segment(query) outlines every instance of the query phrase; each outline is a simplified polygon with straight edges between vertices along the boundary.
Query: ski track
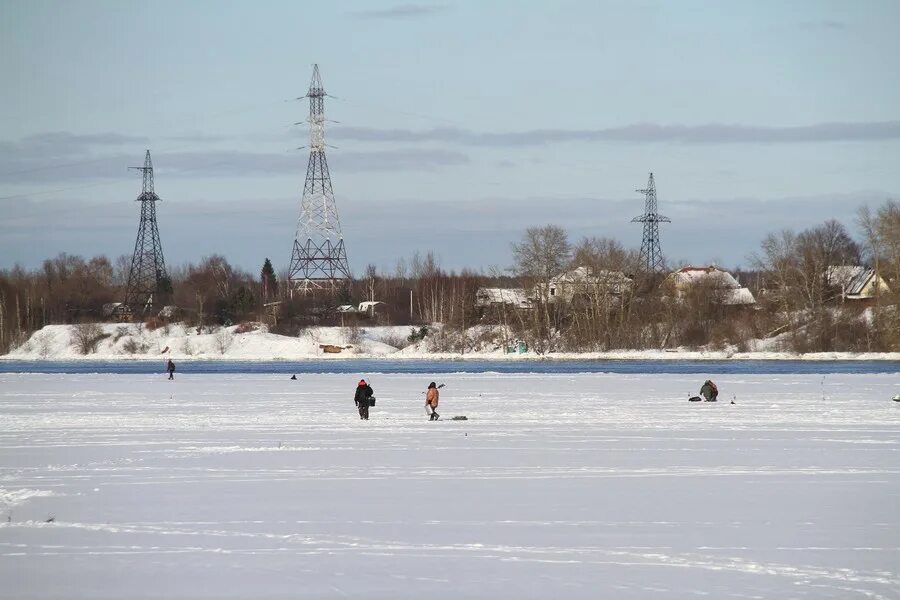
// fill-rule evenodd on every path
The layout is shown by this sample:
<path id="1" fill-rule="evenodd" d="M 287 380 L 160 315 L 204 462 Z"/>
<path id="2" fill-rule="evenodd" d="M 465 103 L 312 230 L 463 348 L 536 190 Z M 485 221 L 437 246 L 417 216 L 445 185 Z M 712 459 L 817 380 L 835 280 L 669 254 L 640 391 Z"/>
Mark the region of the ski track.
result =
<path id="1" fill-rule="evenodd" d="M 864 598 L 887 600 L 900 597 L 900 405 L 889 400 L 900 386 L 900 375 L 734 375 L 715 378 L 722 392 L 719 403 L 686 403 L 705 377 L 684 375 L 458 374 L 442 376 L 441 423 L 429 423 L 422 410 L 424 385 L 436 376 L 371 375 L 378 400 L 369 422 L 359 422 L 352 401 L 354 376 L 306 374 L 300 383 L 283 376 L 178 374 L 175 382 L 144 375 L 61 375 L 29 377 L 0 373 L 0 578 L 7 598 L 175 597 L 282 598 L 404 597 L 629 598 Z M 456 414 L 467 414 L 469 421 L 449 421 Z"/>

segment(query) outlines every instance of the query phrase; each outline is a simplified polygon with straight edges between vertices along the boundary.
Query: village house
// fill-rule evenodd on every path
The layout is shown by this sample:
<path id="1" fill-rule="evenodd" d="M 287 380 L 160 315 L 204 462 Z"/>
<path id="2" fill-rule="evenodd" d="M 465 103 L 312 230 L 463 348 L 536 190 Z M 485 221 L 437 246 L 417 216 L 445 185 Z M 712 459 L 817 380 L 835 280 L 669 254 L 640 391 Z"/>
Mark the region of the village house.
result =
<path id="1" fill-rule="evenodd" d="M 715 294 L 717 303 L 728 306 L 752 305 L 757 302 L 748 288 L 742 287 L 738 281 L 728 272 L 713 265 L 706 267 L 687 266 L 669 275 L 666 280 L 674 289 L 676 297 L 682 297 L 694 286 L 708 286 L 710 293 Z"/>
<path id="2" fill-rule="evenodd" d="M 561 299 L 569 302 L 578 295 L 594 298 L 608 297 L 619 298 L 631 289 L 633 280 L 620 271 L 600 270 L 593 271 L 589 266 L 580 266 L 555 276 L 550 280 L 546 296 L 550 302 Z M 537 295 L 540 290 L 535 290 Z"/>
<path id="3" fill-rule="evenodd" d="M 876 295 L 890 293 L 888 285 L 874 270 L 863 266 L 841 265 L 828 267 L 826 275 L 828 285 L 841 289 L 841 297 L 846 300 L 864 300 L 874 298 Z"/>

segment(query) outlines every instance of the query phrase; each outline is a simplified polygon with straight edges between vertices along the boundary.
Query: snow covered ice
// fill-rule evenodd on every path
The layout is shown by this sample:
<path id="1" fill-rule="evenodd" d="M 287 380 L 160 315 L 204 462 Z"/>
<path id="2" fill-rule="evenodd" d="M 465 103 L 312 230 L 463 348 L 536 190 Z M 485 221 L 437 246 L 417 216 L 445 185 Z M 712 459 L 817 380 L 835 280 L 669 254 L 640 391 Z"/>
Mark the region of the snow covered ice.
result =
<path id="1" fill-rule="evenodd" d="M 900 598 L 900 404 L 890 401 L 900 386 L 899 375 L 739 375 L 714 377 L 720 390 L 719 403 L 687 403 L 706 377 L 690 375 L 369 375 L 378 400 L 367 423 L 359 420 L 352 401 L 356 377 L 338 375 L 195 375 L 184 362 L 172 383 L 160 375 L 62 375 L 0 374 L 0 596 L 12 598 L 399 598 L 877 598 Z M 432 378 L 444 383 L 438 423 L 428 422 L 422 392 Z"/>

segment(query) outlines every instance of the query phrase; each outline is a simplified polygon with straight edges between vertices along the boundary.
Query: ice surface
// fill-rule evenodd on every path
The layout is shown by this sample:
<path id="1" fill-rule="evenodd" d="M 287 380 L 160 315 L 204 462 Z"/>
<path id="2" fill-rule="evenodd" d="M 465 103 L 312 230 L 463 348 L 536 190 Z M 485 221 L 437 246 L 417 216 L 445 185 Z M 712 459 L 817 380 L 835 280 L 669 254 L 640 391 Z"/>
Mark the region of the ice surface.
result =
<path id="1" fill-rule="evenodd" d="M 0 598 L 463 598 L 900 598 L 900 404 L 890 401 L 900 385 L 898 375 L 716 376 L 720 403 L 687 403 L 705 377 L 678 375 L 369 375 L 378 399 L 368 422 L 359 421 L 351 397 L 357 377 L 340 375 L 206 375 L 178 374 L 172 383 L 163 376 L 0 374 Z M 444 418 L 467 414 L 469 421 L 427 422 L 422 392 L 432 378 L 444 383 L 439 411 Z"/>

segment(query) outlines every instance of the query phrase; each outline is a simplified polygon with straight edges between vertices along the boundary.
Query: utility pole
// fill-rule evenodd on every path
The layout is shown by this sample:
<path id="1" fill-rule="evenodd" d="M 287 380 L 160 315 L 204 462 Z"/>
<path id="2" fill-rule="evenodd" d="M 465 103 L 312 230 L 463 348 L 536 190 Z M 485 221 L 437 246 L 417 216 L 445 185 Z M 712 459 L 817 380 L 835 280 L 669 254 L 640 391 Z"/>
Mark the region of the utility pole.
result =
<path id="1" fill-rule="evenodd" d="M 332 292 L 349 285 L 351 277 L 325 153 L 325 140 L 324 91 L 317 64 L 315 65 L 308 93 L 303 98 L 309 98 L 310 153 L 289 272 L 289 285 L 304 294 L 321 290 Z"/>
<path id="2" fill-rule="evenodd" d="M 632 222 L 643 222 L 643 235 L 640 253 L 640 263 L 649 274 L 664 270 L 664 261 L 660 246 L 659 231 L 659 223 L 671 223 L 670 219 L 658 214 L 656 190 L 653 173 L 650 172 L 647 188 L 635 190 L 645 195 L 645 209 L 643 215 L 633 218 Z"/>

